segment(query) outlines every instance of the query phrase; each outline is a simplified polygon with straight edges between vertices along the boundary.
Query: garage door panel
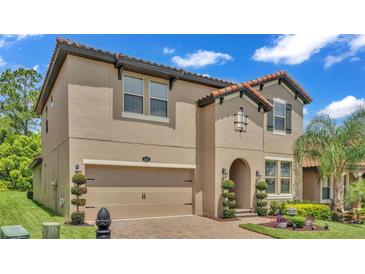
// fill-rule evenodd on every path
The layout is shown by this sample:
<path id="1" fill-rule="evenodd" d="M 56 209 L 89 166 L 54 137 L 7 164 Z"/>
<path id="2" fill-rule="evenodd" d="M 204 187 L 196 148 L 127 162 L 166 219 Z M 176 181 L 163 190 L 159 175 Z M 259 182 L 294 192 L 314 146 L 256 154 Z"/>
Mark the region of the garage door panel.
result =
<path id="1" fill-rule="evenodd" d="M 87 177 L 96 179 L 92 183 L 88 183 L 88 192 L 86 196 L 87 201 L 86 210 L 86 216 L 87 220 L 95 220 L 97 212 L 101 207 L 106 207 L 110 211 L 112 219 L 154 217 L 180 215 L 188 215 L 192 214 L 192 170 L 149 168 L 137 168 L 94 166 L 87 166 L 86 171 Z M 134 187 L 129 186 L 134 183 Z"/>

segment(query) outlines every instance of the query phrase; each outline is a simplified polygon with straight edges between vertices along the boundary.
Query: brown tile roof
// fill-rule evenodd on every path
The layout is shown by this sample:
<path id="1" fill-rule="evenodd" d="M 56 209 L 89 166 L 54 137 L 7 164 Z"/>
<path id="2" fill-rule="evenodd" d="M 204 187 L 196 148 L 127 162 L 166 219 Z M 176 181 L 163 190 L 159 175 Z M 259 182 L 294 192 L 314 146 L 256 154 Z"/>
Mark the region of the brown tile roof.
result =
<path id="1" fill-rule="evenodd" d="M 57 45 L 63 44 L 64 45 L 85 49 L 91 51 L 98 53 L 106 54 L 112 56 L 113 56 L 117 59 L 121 58 L 135 61 L 155 66 L 168 69 L 173 70 L 177 72 L 181 72 L 182 74 L 186 74 L 193 75 L 198 77 L 212 80 L 221 82 L 227 84 L 233 84 L 233 82 L 203 75 L 187 71 L 173 67 L 153 62 L 146 60 L 133 57 L 120 53 L 115 53 L 99 49 L 82 44 L 76 42 L 65 38 L 60 37 L 56 38 Z"/>
<path id="2" fill-rule="evenodd" d="M 271 103 L 259 92 L 252 88 L 265 83 L 271 81 L 278 79 L 286 79 L 290 83 L 301 93 L 304 98 L 308 103 L 312 101 L 312 99 L 304 89 L 295 81 L 289 76 L 287 72 L 283 71 L 278 71 L 278 72 L 271 74 L 263 76 L 259 78 L 238 84 L 234 84 L 230 86 L 215 90 L 215 91 L 204 97 L 199 100 L 201 102 L 210 98 L 215 98 L 232 93 L 240 90 L 243 88 L 247 89 L 250 92 L 262 102 L 262 103 L 272 109 Z"/>
<path id="3" fill-rule="evenodd" d="M 304 168 L 315 167 L 319 167 L 319 160 L 315 160 L 307 158 L 304 158 L 303 161 L 302 165 Z M 359 162 L 361 163 L 357 163 L 356 166 L 361 167 L 365 167 L 365 162 Z"/>

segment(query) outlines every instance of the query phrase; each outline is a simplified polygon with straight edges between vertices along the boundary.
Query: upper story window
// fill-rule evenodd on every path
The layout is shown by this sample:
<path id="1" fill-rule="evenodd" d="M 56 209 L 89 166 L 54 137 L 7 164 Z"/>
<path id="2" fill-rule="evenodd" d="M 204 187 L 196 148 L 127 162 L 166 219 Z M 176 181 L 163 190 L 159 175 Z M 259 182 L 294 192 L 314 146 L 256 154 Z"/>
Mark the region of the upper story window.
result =
<path id="1" fill-rule="evenodd" d="M 123 78 L 124 104 L 124 111 L 129 112 L 131 112 L 143 114 L 143 106 L 144 90 L 143 85 L 144 87 L 144 83 L 143 79 L 128 76 L 124 76 Z"/>
<path id="2" fill-rule="evenodd" d="M 288 104 L 284 101 L 278 98 L 273 99 L 275 100 L 269 100 L 273 105 L 273 109 L 267 113 L 267 130 L 272 131 L 275 133 L 282 134 L 282 135 L 289 134 L 292 132 L 292 105 Z"/>
<path id="3" fill-rule="evenodd" d="M 167 117 L 168 95 L 168 86 L 165 84 L 157 83 L 159 82 L 150 81 L 149 87 L 150 91 L 150 115 L 158 116 L 163 117 Z"/>
<path id="4" fill-rule="evenodd" d="M 284 131 L 285 129 L 285 117 L 286 119 L 285 110 L 285 102 L 277 99 L 275 100 L 274 101 L 274 128 L 275 130 Z"/>

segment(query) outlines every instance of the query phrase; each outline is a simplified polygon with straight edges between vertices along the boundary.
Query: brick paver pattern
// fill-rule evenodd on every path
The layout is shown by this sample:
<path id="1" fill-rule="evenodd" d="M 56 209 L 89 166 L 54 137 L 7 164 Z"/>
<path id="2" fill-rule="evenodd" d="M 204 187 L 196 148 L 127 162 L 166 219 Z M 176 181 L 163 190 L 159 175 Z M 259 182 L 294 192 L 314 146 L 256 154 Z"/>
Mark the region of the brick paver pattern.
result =
<path id="1" fill-rule="evenodd" d="M 236 221 L 222 222 L 199 216 L 183 216 L 179 217 L 157 218 L 146 219 L 124 220 L 119 220 L 113 221 L 111 226 L 112 234 L 112 238 L 119 239 L 254 239 L 271 238 L 266 236 L 240 228 L 238 224 L 245 223 L 261 223 L 268 222 L 269 219 L 261 217 L 247 217 Z"/>

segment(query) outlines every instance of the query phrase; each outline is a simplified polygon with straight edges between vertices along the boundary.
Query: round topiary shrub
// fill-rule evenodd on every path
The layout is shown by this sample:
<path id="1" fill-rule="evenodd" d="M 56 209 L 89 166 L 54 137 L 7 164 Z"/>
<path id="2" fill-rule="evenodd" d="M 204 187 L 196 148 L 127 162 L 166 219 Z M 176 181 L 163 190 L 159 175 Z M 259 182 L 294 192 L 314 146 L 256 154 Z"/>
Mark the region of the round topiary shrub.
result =
<path id="1" fill-rule="evenodd" d="M 267 198 L 267 194 L 263 192 L 260 192 L 256 193 L 256 196 L 257 200 L 262 200 Z"/>
<path id="2" fill-rule="evenodd" d="M 235 218 L 235 209 L 225 209 L 223 212 L 223 217 L 227 219 Z"/>
<path id="3" fill-rule="evenodd" d="M 229 179 L 225 179 L 222 184 L 223 189 L 228 190 L 229 190 L 233 189 L 235 185 L 233 181 Z"/>
<path id="4" fill-rule="evenodd" d="M 234 200 L 226 200 L 228 201 L 224 201 L 223 204 L 224 207 L 227 207 L 231 209 L 235 207 L 236 205 L 236 201 Z"/>
<path id="5" fill-rule="evenodd" d="M 76 185 L 71 188 L 71 193 L 77 197 L 71 200 L 71 204 L 75 205 L 76 207 L 76 211 L 71 213 L 71 223 L 75 225 L 79 225 L 84 223 L 85 216 L 85 212 L 80 211 L 79 208 L 81 206 L 85 206 L 86 204 L 86 199 L 81 199 L 80 197 L 85 194 L 87 193 L 87 188 L 81 185 L 85 185 L 87 180 L 85 175 L 81 173 L 75 173 L 72 178 L 72 182 Z"/>
<path id="6" fill-rule="evenodd" d="M 72 178 L 72 182 L 76 184 L 77 185 L 81 185 L 86 184 L 87 180 L 86 176 L 84 174 L 80 173 L 75 173 L 77 174 L 74 174 Z"/>
<path id="7" fill-rule="evenodd" d="M 72 224 L 77 225 L 79 225 L 84 224 L 85 216 L 85 212 L 79 211 L 75 211 L 77 212 L 72 212 L 71 216 L 71 220 Z"/>
<path id="8" fill-rule="evenodd" d="M 268 203 L 267 201 L 266 201 L 261 200 L 257 201 L 257 206 L 260 207 L 265 207 L 269 204 Z"/>
<path id="9" fill-rule="evenodd" d="M 85 206 L 86 204 L 86 199 L 77 198 L 73 198 L 72 200 L 71 198 L 71 204 L 78 206 Z"/>
<path id="10" fill-rule="evenodd" d="M 266 190 L 267 188 L 267 183 L 264 181 L 259 181 L 258 183 L 257 181 L 256 188 L 257 191 L 256 196 L 257 200 L 256 204 L 257 208 L 257 212 L 259 216 L 266 216 L 267 214 L 268 209 L 266 207 L 268 202 L 263 200 L 267 198 Z"/>
<path id="11" fill-rule="evenodd" d="M 260 191 L 265 191 L 267 188 L 267 183 L 264 181 L 259 181 L 256 185 L 256 189 Z"/>
<path id="12" fill-rule="evenodd" d="M 222 193 L 222 194 L 224 198 L 228 198 L 228 200 L 235 200 L 236 195 L 235 194 L 234 192 L 226 192 Z"/>

